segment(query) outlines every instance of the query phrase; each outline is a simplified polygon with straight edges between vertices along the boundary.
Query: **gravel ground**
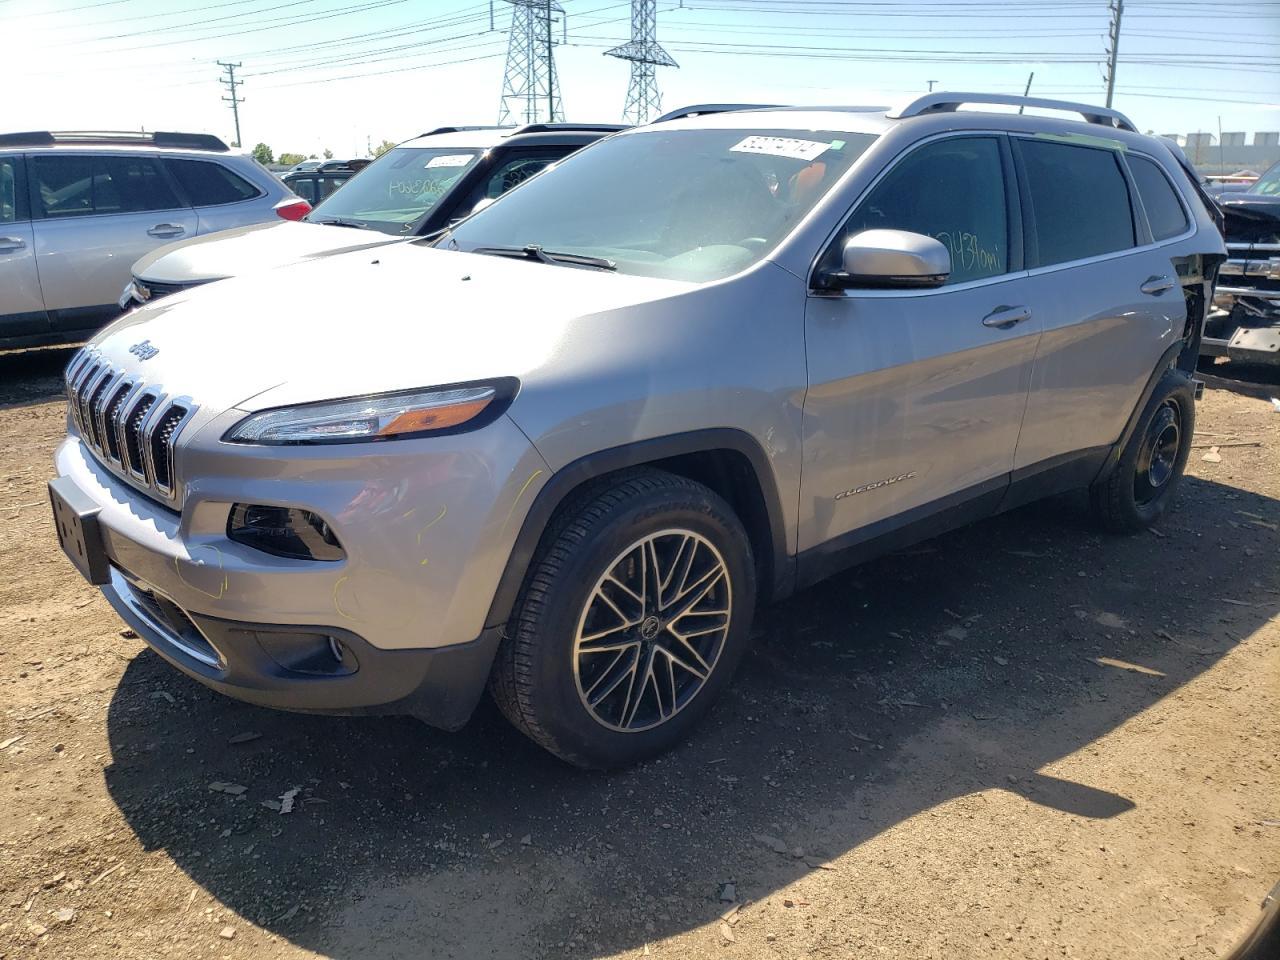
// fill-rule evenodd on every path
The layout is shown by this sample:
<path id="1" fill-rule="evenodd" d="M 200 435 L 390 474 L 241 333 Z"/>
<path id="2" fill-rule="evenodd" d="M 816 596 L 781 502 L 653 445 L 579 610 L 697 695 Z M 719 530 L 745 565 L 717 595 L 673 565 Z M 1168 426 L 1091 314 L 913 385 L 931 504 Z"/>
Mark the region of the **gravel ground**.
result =
<path id="1" fill-rule="evenodd" d="M 737 682 L 692 741 L 666 758 L 614 776 L 584 774 L 561 765 L 511 731 L 488 704 L 462 733 L 444 734 L 408 720 L 323 718 L 269 712 L 219 697 L 173 671 L 133 636 L 57 551 L 44 500 L 52 449 L 64 428 L 57 379 L 66 351 L 0 356 L 0 820 L 0 958 L 325 957 L 355 960 L 576 957 L 1200 958 L 1222 954 L 1256 918 L 1260 899 L 1280 874 L 1280 418 L 1266 397 L 1280 394 L 1280 376 L 1261 372 L 1262 386 L 1213 377 L 1200 409 L 1201 442 L 1259 441 L 1259 446 L 1220 446 L 1218 463 L 1196 450 L 1175 511 L 1152 533 L 1116 539 L 1095 533 L 1078 496 L 1035 505 L 856 569 L 766 612 Z M 293 813 L 278 811 L 281 797 L 296 790 Z"/>

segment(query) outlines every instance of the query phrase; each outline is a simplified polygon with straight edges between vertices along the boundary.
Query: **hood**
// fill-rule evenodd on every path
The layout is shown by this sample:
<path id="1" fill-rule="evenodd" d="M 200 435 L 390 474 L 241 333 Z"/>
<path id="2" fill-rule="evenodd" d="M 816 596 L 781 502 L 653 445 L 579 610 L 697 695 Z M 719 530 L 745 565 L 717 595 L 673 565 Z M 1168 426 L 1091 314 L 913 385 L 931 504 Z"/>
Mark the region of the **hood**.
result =
<path id="1" fill-rule="evenodd" d="M 439 250 L 411 241 L 237 277 L 175 294 L 134 310 L 101 331 L 90 343 L 115 367 L 136 373 L 173 395 L 186 395 L 202 408 L 257 410 L 274 406 L 499 377 L 522 377 L 570 346 L 584 316 L 687 292 L 693 285 L 499 257 Z M 150 348 L 130 351 L 146 340 Z"/>
<path id="2" fill-rule="evenodd" d="M 1219 198 L 1218 202 L 1224 214 L 1226 240 L 1230 243 L 1280 243 L 1280 196 L 1244 193 L 1229 193 Z"/>
<path id="3" fill-rule="evenodd" d="M 237 276 L 248 272 L 282 266 L 322 256 L 384 245 L 403 240 L 378 231 L 348 228 L 305 222 L 276 221 L 226 230 L 158 247 L 134 263 L 132 273 L 143 280 L 168 284 L 181 284 Z"/>

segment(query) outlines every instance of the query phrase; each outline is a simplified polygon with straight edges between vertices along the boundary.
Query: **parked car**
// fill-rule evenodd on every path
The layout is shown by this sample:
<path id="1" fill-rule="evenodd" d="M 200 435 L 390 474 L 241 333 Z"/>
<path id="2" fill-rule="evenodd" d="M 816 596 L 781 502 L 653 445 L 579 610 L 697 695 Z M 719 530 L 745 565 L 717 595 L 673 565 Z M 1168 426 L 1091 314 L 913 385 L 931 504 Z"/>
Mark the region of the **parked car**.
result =
<path id="1" fill-rule="evenodd" d="M 314 167 L 301 171 L 291 170 L 281 178 L 290 190 L 310 203 L 313 207 L 325 199 L 359 171 L 369 164 L 368 160 L 359 159 L 348 161 L 325 161 Z"/>
<path id="2" fill-rule="evenodd" d="M 1221 268 L 1222 283 L 1218 286 L 1212 310 L 1206 322 L 1201 353 L 1207 357 L 1226 357 L 1239 362 L 1280 364 L 1280 162 L 1267 170 L 1248 190 L 1225 193 L 1217 198 L 1225 219 L 1226 245 L 1230 258 Z"/>
<path id="3" fill-rule="evenodd" d="M 311 208 L 250 157 L 232 153 L 219 138 L 196 133 L 38 133 L 0 134 L 0 349 L 81 341 L 118 314 L 120 289 L 130 280 L 129 266 L 146 252 L 171 241 L 263 221 L 301 218 Z"/>
<path id="4" fill-rule="evenodd" d="M 872 555 L 1059 491 L 1087 486 L 1104 529 L 1141 531 L 1169 509 L 1192 442 L 1197 341 L 1224 242 L 1171 151 L 1114 111 L 1048 100 L 937 92 L 895 112 L 831 108 L 712 112 L 626 131 L 591 146 L 457 225 L 432 245 L 409 242 L 231 280 L 130 312 L 78 354 L 66 371 L 71 418 L 50 491 L 65 552 L 163 659 L 211 688 L 256 704 L 314 711 L 407 713 L 451 730 L 465 723 L 487 683 L 504 713 L 539 745 L 586 768 L 624 765 L 665 750 L 689 732 L 721 692 L 747 647 L 753 610 Z M 1086 121 L 981 110 L 986 103 L 1078 112 Z"/>
<path id="5" fill-rule="evenodd" d="M 517 127 L 442 127 L 401 144 L 373 162 L 351 186 L 322 200 L 301 223 L 264 225 L 157 249 L 134 264 L 132 281 L 119 298 L 121 310 L 202 283 L 337 252 L 388 244 L 394 240 L 428 235 L 467 215 L 480 201 L 493 199 L 581 147 L 624 128 L 615 124 L 540 123 Z M 353 235 L 351 230 L 335 228 L 358 228 L 365 233 Z"/>

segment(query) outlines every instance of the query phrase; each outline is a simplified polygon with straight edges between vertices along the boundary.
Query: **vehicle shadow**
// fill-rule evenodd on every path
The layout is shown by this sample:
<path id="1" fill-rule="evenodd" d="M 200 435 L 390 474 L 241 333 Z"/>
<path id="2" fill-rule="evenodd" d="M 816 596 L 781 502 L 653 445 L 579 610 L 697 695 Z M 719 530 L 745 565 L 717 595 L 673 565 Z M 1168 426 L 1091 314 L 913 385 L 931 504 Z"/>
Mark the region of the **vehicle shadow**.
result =
<path id="1" fill-rule="evenodd" d="M 56 399 L 63 390 L 62 374 L 76 348 L 60 348 L 0 352 L 0 410 L 33 405 Z"/>
<path id="2" fill-rule="evenodd" d="M 1204 364 L 1194 374 L 1210 388 L 1228 390 L 1243 396 L 1264 400 L 1274 397 L 1280 397 L 1280 364 L 1252 364 L 1233 361 L 1224 363 Z"/>
<path id="3" fill-rule="evenodd" d="M 1159 533 L 1119 539 L 1095 533 L 1075 496 L 1037 504 L 858 568 L 762 613 L 754 646 L 732 688 L 691 741 L 667 757 L 611 776 L 574 771 L 522 739 L 487 705 L 464 731 L 448 735 L 407 720 L 310 717 L 263 711 L 220 697 L 181 676 L 148 651 L 131 661 L 109 707 L 109 793 L 147 849 L 164 850 L 194 881 L 230 908 L 292 943 L 341 960 L 394 958 L 584 956 L 622 951 L 716 921 L 719 883 L 734 881 L 738 900 L 758 900 L 924 810 L 952 799 L 995 788 L 1082 818 L 1110 818 L 1134 807 L 1131 797 L 1038 772 L 1105 735 L 1208 669 L 1280 609 L 1280 567 L 1248 561 L 1244 549 L 1274 549 L 1274 532 L 1247 519 L 1280 520 L 1280 501 L 1190 477 Z M 301 787 L 291 815 L 262 805 Z M 246 786 L 238 797 L 208 789 L 215 780 Z M 1214 602 L 1247 589 L 1250 605 Z"/>

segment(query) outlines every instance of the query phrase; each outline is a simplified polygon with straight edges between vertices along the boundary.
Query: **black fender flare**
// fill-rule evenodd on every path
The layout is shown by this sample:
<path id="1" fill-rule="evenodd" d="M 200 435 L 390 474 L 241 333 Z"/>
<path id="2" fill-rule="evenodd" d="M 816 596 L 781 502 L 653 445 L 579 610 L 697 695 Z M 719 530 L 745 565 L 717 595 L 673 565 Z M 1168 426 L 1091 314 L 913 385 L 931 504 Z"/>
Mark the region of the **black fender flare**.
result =
<path id="1" fill-rule="evenodd" d="M 757 440 L 747 432 L 734 428 L 709 428 L 633 442 L 588 454 L 555 471 L 535 497 L 512 547 L 485 621 L 486 628 L 497 627 L 508 622 L 536 551 L 555 513 L 575 490 L 595 479 L 631 467 L 637 467 L 691 454 L 728 451 L 743 455 L 750 465 L 763 500 L 771 546 L 771 599 L 781 599 L 794 590 L 794 558 L 787 551 L 784 520 L 777 484 L 769 458 Z"/>

